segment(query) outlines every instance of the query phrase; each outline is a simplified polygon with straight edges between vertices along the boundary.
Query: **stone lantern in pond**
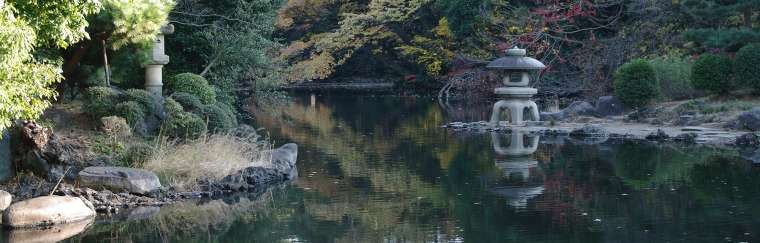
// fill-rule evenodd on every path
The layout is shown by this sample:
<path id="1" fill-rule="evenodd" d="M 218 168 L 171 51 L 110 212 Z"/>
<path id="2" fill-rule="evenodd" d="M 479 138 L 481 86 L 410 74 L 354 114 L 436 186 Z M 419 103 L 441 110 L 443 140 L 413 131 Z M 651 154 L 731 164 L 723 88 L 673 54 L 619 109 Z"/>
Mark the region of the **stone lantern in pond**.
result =
<path id="1" fill-rule="evenodd" d="M 539 121 L 539 113 L 536 103 L 530 100 L 533 95 L 537 94 L 537 89 L 529 87 L 530 77 L 529 71 L 544 69 L 547 67 L 536 59 L 525 56 L 527 50 L 515 48 L 506 50 L 506 56 L 493 61 L 486 66 L 487 69 L 492 69 L 500 71 L 503 79 L 502 83 L 505 87 L 496 88 L 494 92 L 503 99 L 494 104 L 493 111 L 489 124 L 498 124 L 505 109 L 509 110 L 510 123 L 514 125 L 522 125 L 524 120 L 523 113 L 525 108 L 529 109 L 531 121 Z"/>

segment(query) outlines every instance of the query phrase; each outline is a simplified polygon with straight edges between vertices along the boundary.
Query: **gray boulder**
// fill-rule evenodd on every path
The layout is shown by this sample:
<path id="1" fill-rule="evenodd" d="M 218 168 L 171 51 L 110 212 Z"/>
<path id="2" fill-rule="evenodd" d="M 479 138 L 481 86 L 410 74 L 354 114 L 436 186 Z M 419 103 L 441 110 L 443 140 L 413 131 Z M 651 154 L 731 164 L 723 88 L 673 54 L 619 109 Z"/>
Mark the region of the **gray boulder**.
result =
<path id="1" fill-rule="evenodd" d="M 0 182 L 6 181 L 10 179 L 14 176 L 11 166 L 10 155 L 11 157 L 11 140 L 10 135 L 7 129 L 2 129 L 2 136 L 0 139 Z"/>
<path id="2" fill-rule="evenodd" d="M 152 190 L 157 189 L 161 186 L 158 177 L 153 173 L 147 170 L 123 167 L 87 167 L 78 174 L 76 182 L 77 187 L 85 187 L 92 188 L 97 190 L 104 189 L 117 192 L 124 190 L 130 193 L 135 194 L 148 195 Z"/>
<path id="3" fill-rule="evenodd" d="M 572 117 L 585 116 L 595 116 L 594 106 L 589 103 L 585 101 L 575 101 L 565 108 L 560 111 L 551 113 L 544 112 L 539 115 L 541 121 L 547 121 L 552 120 L 559 121 L 563 121 L 568 118 Z"/>
<path id="4" fill-rule="evenodd" d="M 295 167 L 297 159 L 298 148 L 297 144 L 293 143 L 289 143 L 275 149 L 264 151 L 261 155 L 263 159 L 271 159 L 272 168 L 280 172 L 288 172 L 292 171 Z"/>
<path id="5" fill-rule="evenodd" d="M 756 131 L 760 130 L 760 107 L 756 107 L 754 108 L 746 111 L 739 115 L 737 119 L 740 126 L 751 131 Z"/>
<path id="6" fill-rule="evenodd" d="M 89 219 L 95 216 L 95 211 L 91 203 L 83 198 L 62 196 L 43 196 L 15 203 L 9 206 L 3 213 L 3 227 L 18 228 L 40 226 L 52 225 Z"/>
<path id="7" fill-rule="evenodd" d="M 154 93 L 154 97 L 156 98 L 157 105 L 154 114 L 147 115 L 144 120 L 144 128 L 146 134 L 156 134 L 160 125 L 161 121 L 166 120 L 166 113 L 165 108 L 163 104 L 165 100 L 163 96 L 157 93 Z"/>
<path id="8" fill-rule="evenodd" d="M 9 192 L 1 190 L 0 191 L 0 211 L 3 211 L 9 207 L 12 201 L 12 196 Z"/>
<path id="9" fill-rule="evenodd" d="M 584 127 L 571 131 L 569 135 L 571 136 L 582 137 L 603 137 L 607 136 L 608 131 L 599 125 L 585 125 Z"/>
<path id="10" fill-rule="evenodd" d="M 629 112 L 630 108 L 626 105 L 621 100 L 616 97 L 612 96 L 602 96 L 604 97 L 599 97 L 594 108 L 594 112 L 596 116 L 600 117 L 615 116 L 625 114 Z"/>

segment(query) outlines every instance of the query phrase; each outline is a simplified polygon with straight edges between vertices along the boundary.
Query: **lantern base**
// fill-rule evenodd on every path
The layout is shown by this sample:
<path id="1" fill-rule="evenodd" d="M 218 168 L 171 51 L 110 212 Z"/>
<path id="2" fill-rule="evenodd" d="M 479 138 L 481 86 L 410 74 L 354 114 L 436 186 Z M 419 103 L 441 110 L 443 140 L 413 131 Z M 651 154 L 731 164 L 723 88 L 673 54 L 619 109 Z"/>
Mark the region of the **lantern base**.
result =
<path id="1" fill-rule="evenodd" d="M 533 121 L 539 121 L 539 114 L 538 109 L 536 103 L 530 100 L 520 99 L 504 99 L 506 100 L 501 100 L 496 103 L 493 108 L 493 112 L 491 117 L 490 124 L 498 124 L 501 119 L 503 110 L 508 108 L 509 112 L 510 123 L 513 125 L 521 125 L 524 123 L 523 110 L 528 107 L 530 114 L 530 119 Z"/>

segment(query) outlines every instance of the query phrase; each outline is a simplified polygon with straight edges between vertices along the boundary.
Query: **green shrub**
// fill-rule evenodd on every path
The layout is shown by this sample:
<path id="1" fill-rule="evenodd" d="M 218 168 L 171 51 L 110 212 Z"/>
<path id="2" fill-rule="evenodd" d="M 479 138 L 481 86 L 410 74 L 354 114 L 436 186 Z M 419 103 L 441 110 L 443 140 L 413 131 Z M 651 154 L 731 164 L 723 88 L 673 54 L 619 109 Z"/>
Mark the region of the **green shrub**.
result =
<path id="1" fill-rule="evenodd" d="M 133 101 L 138 103 L 141 107 L 145 115 L 146 114 L 154 114 L 157 109 L 157 100 L 152 94 L 147 91 L 138 89 L 128 89 L 123 96 L 123 101 Z"/>
<path id="2" fill-rule="evenodd" d="M 721 94 L 727 93 L 731 88 L 731 79 L 732 69 L 731 60 L 725 56 L 713 54 L 704 54 L 697 58 L 693 65 L 691 74 L 689 78 L 691 86 L 698 90 L 708 90 L 714 93 Z"/>
<path id="3" fill-rule="evenodd" d="M 738 82 L 748 85 L 751 88 L 756 92 L 760 93 L 760 44 L 751 44 L 743 47 L 739 50 L 734 59 L 733 72 Z"/>
<path id="4" fill-rule="evenodd" d="M 181 92 L 175 92 L 169 97 L 181 105 L 182 108 L 186 111 L 193 111 L 200 110 L 203 105 L 199 99 L 192 95 L 187 93 Z"/>
<path id="5" fill-rule="evenodd" d="M 130 126 L 134 126 L 139 119 L 146 115 L 145 114 L 141 106 L 137 102 L 133 101 L 126 101 L 120 103 L 116 105 L 116 110 L 117 116 L 124 118 L 130 125 Z"/>
<path id="6" fill-rule="evenodd" d="M 673 52 L 669 53 L 669 54 L 657 57 L 649 61 L 654 68 L 659 82 L 661 94 L 660 93 L 659 99 L 665 101 L 677 101 L 689 99 L 699 96 L 699 92 L 691 87 L 688 80 L 691 72 L 692 62 L 690 57 Z"/>
<path id="7" fill-rule="evenodd" d="M 149 160 L 154 154 L 154 149 L 152 145 L 146 143 L 138 142 L 132 144 L 126 151 L 122 157 L 122 159 L 125 165 L 131 167 L 138 167 L 142 164 Z"/>
<path id="8" fill-rule="evenodd" d="M 87 88 L 83 94 L 83 108 L 84 112 L 91 115 L 94 120 L 100 120 L 100 118 L 114 114 L 114 110 L 116 102 L 116 92 L 111 89 L 107 87 L 95 86 L 97 87 L 93 87 Z"/>
<path id="9" fill-rule="evenodd" d="M 183 111 L 170 114 L 169 118 L 162 124 L 162 129 L 167 132 L 170 137 L 186 139 L 193 139 L 197 138 L 206 133 L 206 124 L 198 115 L 188 112 Z"/>
<path id="10" fill-rule="evenodd" d="M 167 97 L 164 102 L 163 104 L 167 113 L 169 114 L 183 111 L 183 107 L 176 101 L 170 97 Z"/>
<path id="11" fill-rule="evenodd" d="M 224 133 L 232 130 L 237 127 L 237 121 L 235 116 L 232 112 L 229 107 L 216 103 L 218 104 L 204 105 L 201 110 L 201 118 L 207 121 L 207 127 L 210 132 L 220 133 Z"/>
<path id="12" fill-rule="evenodd" d="M 173 78 L 167 83 L 167 88 L 177 92 L 183 92 L 188 93 L 196 97 L 204 104 L 212 104 L 216 102 L 216 94 L 213 89 L 208 83 L 206 79 L 199 75 L 194 74 L 190 73 L 182 73 L 177 75 Z"/>
<path id="13" fill-rule="evenodd" d="M 615 96 L 631 107 L 640 107 L 648 104 L 651 100 L 659 95 L 660 91 L 656 73 L 655 70 L 650 63 L 642 59 L 636 59 L 624 64 L 617 69 L 614 75 L 613 85 Z"/>

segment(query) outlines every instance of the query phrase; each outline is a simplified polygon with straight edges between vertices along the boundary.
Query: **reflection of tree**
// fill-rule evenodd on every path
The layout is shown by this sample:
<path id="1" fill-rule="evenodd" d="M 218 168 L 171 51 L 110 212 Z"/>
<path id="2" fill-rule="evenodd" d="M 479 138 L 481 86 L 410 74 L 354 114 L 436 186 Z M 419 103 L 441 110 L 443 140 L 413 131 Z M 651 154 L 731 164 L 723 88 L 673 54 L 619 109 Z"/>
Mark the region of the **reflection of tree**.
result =
<path id="1" fill-rule="evenodd" d="M 434 229 L 418 230 L 420 226 L 416 221 L 436 213 L 438 206 L 448 204 L 447 199 L 431 184 L 442 172 L 437 157 L 446 157 L 455 154 L 448 149 L 445 137 L 438 126 L 444 124 L 442 115 L 432 102 L 416 102 L 416 98 L 406 99 L 389 99 L 365 98 L 359 95 L 326 95 L 315 98 L 313 103 L 297 103 L 311 100 L 298 100 L 293 112 L 302 116 L 293 118 L 295 126 L 281 127 L 255 109 L 251 110 L 259 125 L 265 127 L 277 127 L 278 136 L 287 138 L 297 143 L 313 146 L 329 160 L 300 165 L 301 174 L 298 185 L 315 192 L 314 197 L 303 200 L 305 212 L 320 221 L 352 228 L 352 234 L 332 235 L 337 241 L 352 241 L 368 239 L 384 239 L 391 237 L 416 242 L 427 240 L 425 233 Z M 443 237 L 457 237 L 445 231 Z M 421 136 L 421 134 L 440 134 L 437 136 Z M 424 115 L 418 116 L 405 116 L 412 113 Z M 452 148 L 456 150 L 458 143 L 452 143 Z M 316 229 L 309 234 L 319 234 Z M 403 160 L 405 164 L 395 163 Z M 406 157 L 401 159 L 392 156 Z M 337 106 L 341 109 L 331 109 Z"/>

